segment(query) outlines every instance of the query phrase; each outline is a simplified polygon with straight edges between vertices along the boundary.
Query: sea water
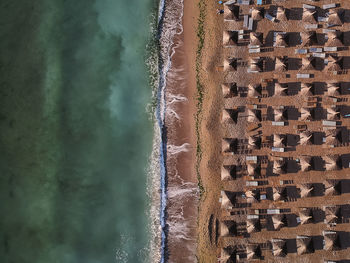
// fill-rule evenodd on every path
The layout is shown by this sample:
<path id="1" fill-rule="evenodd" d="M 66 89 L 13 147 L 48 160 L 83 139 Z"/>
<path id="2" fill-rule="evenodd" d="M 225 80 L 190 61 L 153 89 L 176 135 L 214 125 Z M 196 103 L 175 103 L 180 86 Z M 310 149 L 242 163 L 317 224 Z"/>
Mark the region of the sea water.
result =
<path id="1" fill-rule="evenodd" d="M 148 262 L 150 233 L 148 227 L 147 169 L 151 152 L 154 127 L 146 108 L 151 101 L 152 93 L 145 64 L 146 48 L 150 35 L 151 13 L 154 9 L 155 0 L 34 0 L 2 0 L 0 4 L 0 70 L 0 232 L 0 263 L 56 263 Z"/>

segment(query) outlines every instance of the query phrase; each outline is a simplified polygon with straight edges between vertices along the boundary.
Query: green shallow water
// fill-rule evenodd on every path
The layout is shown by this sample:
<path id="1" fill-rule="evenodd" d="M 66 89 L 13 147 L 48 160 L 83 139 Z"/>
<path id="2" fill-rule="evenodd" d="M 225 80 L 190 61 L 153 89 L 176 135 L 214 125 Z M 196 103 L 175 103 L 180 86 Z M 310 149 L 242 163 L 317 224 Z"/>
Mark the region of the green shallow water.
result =
<path id="1" fill-rule="evenodd" d="M 149 36 L 149 19 L 153 0 L 97 0 L 51 1 L 3 0 L 0 4 L 0 71 L 0 227 L 0 261 L 6 263 L 49 263 L 142 262 L 145 257 L 148 239 L 147 222 L 146 170 L 152 142 L 152 124 L 145 109 L 152 98 L 144 62 L 146 42 Z"/>

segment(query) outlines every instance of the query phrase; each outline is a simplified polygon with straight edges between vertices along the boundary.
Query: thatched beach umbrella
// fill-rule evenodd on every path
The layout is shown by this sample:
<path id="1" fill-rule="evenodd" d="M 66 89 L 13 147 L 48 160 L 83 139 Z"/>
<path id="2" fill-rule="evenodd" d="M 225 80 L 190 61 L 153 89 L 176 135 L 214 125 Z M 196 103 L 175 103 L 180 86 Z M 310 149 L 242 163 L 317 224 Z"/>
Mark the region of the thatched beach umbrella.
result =
<path id="1" fill-rule="evenodd" d="M 223 153 L 227 152 L 231 152 L 232 151 L 231 144 L 232 140 L 231 139 L 227 139 L 225 138 L 223 139 L 222 140 L 222 151 Z"/>
<path id="2" fill-rule="evenodd" d="M 272 254 L 275 256 L 281 257 L 285 256 L 284 248 L 285 242 L 284 240 L 278 239 L 273 239 L 271 240 L 272 246 Z"/>
<path id="3" fill-rule="evenodd" d="M 250 203 L 257 202 L 257 200 L 254 193 L 250 190 L 248 190 L 245 192 L 246 200 L 247 198 L 247 203 Z"/>
<path id="4" fill-rule="evenodd" d="M 327 119 L 330 120 L 334 120 L 338 119 L 339 115 L 339 112 L 332 108 L 327 108 Z"/>
<path id="5" fill-rule="evenodd" d="M 327 21 L 329 25 L 341 25 L 343 24 L 341 19 L 337 11 L 338 10 L 331 10 L 329 15 L 328 16 Z"/>
<path id="6" fill-rule="evenodd" d="M 260 9 L 256 8 L 252 8 L 251 11 L 251 16 L 253 19 L 254 20 L 261 20 L 263 18 L 262 11 Z"/>
<path id="7" fill-rule="evenodd" d="M 246 251 L 247 257 L 248 260 L 257 259 L 260 257 L 257 254 L 257 246 L 252 244 L 248 244 L 246 247 Z"/>
<path id="8" fill-rule="evenodd" d="M 300 135 L 300 144 L 302 145 L 306 145 L 311 143 L 310 140 L 312 137 L 312 133 L 308 131 L 303 131 L 305 132 L 301 132 Z"/>
<path id="9" fill-rule="evenodd" d="M 261 46 L 263 44 L 262 41 L 262 35 L 261 33 L 251 32 L 250 33 L 250 45 L 253 46 Z"/>
<path id="10" fill-rule="evenodd" d="M 341 69 L 341 68 L 339 64 L 339 60 L 336 58 L 332 56 L 330 56 L 326 59 L 328 59 L 328 63 L 325 67 L 324 70 L 331 71 L 340 71 Z"/>
<path id="11" fill-rule="evenodd" d="M 251 110 L 249 109 L 247 109 L 247 121 L 250 122 L 258 122 L 259 120 L 255 113 Z"/>
<path id="12" fill-rule="evenodd" d="M 251 233 L 258 232 L 259 230 L 259 219 L 247 219 L 246 221 L 246 225 L 247 233 Z"/>
<path id="13" fill-rule="evenodd" d="M 331 96 L 335 96 L 339 95 L 339 86 L 338 88 L 337 83 L 329 83 L 328 81 L 327 86 L 327 95 Z"/>
<path id="14" fill-rule="evenodd" d="M 224 123 L 230 121 L 237 122 L 238 116 L 238 110 L 236 109 L 224 109 L 222 115 L 222 123 Z"/>
<path id="15" fill-rule="evenodd" d="M 301 32 L 302 46 L 307 46 L 312 45 L 316 37 L 316 33 L 313 31 L 309 31 L 305 32 Z"/>
<path id="16" fill-rule="evenodd" d="M 224 10 L 224 19 L 227 20 L 239 20 L 239 16 L 240 10 L 239 6 L 238 6 L 234 4 L 229 4 L 231 5 L 225 5 Z"/>
<path id="17" fill-rule="evenodd" d="M 309 237 L 299 236 L 297 236 L 296 241 L 297 247 L 297 251 L 298 255 L 301 255 L 306 254 L 310 252 L 308 248 L 311 240 Z"/>
<path id="18" fill-rule="evenodd" d="M 331 47 L 336 47 L 343 46 L 343 44 L 340 38 L 339 37 L 337 32 L 336 31 L 334 32 L 329 32 L 327 33 L 328 39 L 326 43 L 325 44 L 326 46 Z"/>
<path id="19" fill-rule="evenodd" d="M 229 263 L 233 262 L 231 260 L 232 255 L 230 254 L 232 254 L 231 250 L 233 249 L 227 248 L 222 248 L 221 250 L 220 263 Z"/>
<path id="20" fill-rule="evenodd" d="M 273 147 L 280 148 L 284 147 L 283 141 L 283 137 L 281 135 L 275 134 L 273 136 Z"/>
<path id="21" fill-rule="evenodd" d="M 327 130 L 326 133 L 326 139 L 325 143 L 328 145 L 334 145 L 338 143 L 338 140 L 336 136 L 337 134 L 337 130 L 335 129 L 331 129 L 333 130 Z"/>
<path id="22" fill-rule="evenodd" d="M 237 69 L 237 59 L 233 58 L 226 58 L 224 61 L 224 71 L 236 71 Z"/>
<path id="23" fill-rule="evenodd" d="M 303 11 L 302 20 L 307 23 L 317 23 L 316 19 L 315 18 L 316 11 L 310 10 L 312 9 L 304 8 L 303 7 Z"/>
<path id="24" fill-rule="evenodd" d="M 310 196 L 311 192 L 313 189 L 314 188 L 309 186 L 309 185 L 302 184 L 300 185 L 299 186 L 300 191 L 300 195 L 303 199 L 303 197 L 307 197 Z"/>
<path id="25" fill-rule="evenodd" d="M 248 91 L 247 96 L 250 97 L 256 97 L 261 96 L 261 93 L 257 90 L 259 89 L 259 85 L 255 85 L 249 84 L 248 87 Z"/>
<path id="26" fill-rule="evenodd" d="M 300 111 L 301 115 L 299 119 L 299 120 L 303 121 L 308 120 L 311 116 L 311 114 L 309 110 L 305 108 L 301 108 Z"/>
<path id="27" fill-rule="evenodd" d="M 226 46 L 230 46 L 237 45 L 238 39 L 238 32 L 236 31 L 224 31 L 223 34 L 223 45 Z"/>
<path id="28" fill-rule="evenodd" d="M 277 19 L 280 21 L 284 21 L 288 20 L 286 15 L 286 11 L 283 7 L 279 6 L 277 8 L 276 20 Z"/>
<path id="29" fill-rule="evenodd" d="M 251 149 L 255 149 L 257 148 L 257 144 L 258 140 L 256 137 L 250 136 L 248 138 L 248 148 Z"/>
<path id="30" fill-rule="evenodd" d="M 229 208 L 234 206 L 226 191 L 222 191 L 221 194 L 221 204 L 222 208 Z"/>
<path id="31" fill-rule="evenodd" d="M 327 180 L 324 182 L 325 190 L 325 195 L 328 196 L 333 195 L 335 192 L 335 185 L 331 182 Z"/>
<path id="32" fill-rule="evenodd" d="M 221 221 L 220 226 L 220 235 L 221 237 L 234 236 L 237 234 L 237 225 L 235 221 L 231 220 L 223 220 L 225 221 Z"/>
<path id="33" fill-rule="evenodd" d="M 252 163 L 247 163 L 247 172 L 249 176 L 251 176 L 255 175 L 255 170 L 256 172 L 257 165 Z"/>
<path id="34" fill-rule="evenodd" d="M 302 58 L 302 70 L 314 70 L 314 66 L 312 64 L 312 59 L 308 58 Z"/>
<path id="35" fill-rule="evenodd" d="M 326 206 L 325 208 L 324 206 L 325 215 L 325 219 L 326 223 L 330 224 L 332 223 L 336 223 L 337 221 L 338 216 L 337 215 L 338 210 L 336 206 Z"/>
<path id="36" fill-rule="evenodd" d="M 275 83 L 274 94 L 274 95 L 278 96 L 282 96 L 286 95 L 285 91 L 288 89 L 284 87 L 281 87 L 283 86 L 279 83 Z"/>
<path id="37" fill-rule="evenodd" d="M 311 166 L 310 161 L 311 163 L 311 158 L 308 156 L 304 156 L 299 158 L 300 162 L 301 169 L 302 171 L 306 171 L 310 170 Z"/>
<path id="38" fill-rule="evenodd" d="M 275 188 L 273 188 L 273 200 L 276 201 L 281 200 L 282 198 L 282 196 L 279 190 Z"/>
<path id="39" fill-rule="evenodd" d="M 248 64 L 250 71 L 255 72 L 261 72 L 263 66 L 259 57 L 252 57 L 254 58 L 249 58 Z"/>
<path id="40" fill-rule="evenodd" d="M 328 171 L 333 170 L 337 170 L 338 168 L 337 164 L 337 160 L 335 156 L 324 156 L 323 159 L 325 162 L 326 170 Z"/>
<path id="41" fill-rule="evenodd" d="M 275 71 L 280 72 L 286 71 L 286 64 L 284 63 L 282 58 L 280 58 L 276 57 L 275 62 Z"/>
<path id="42" fill-rule="evenodd" d="M 274 120 L 276 121 L 280 121 L 284 120 L 283 114 L 283 110 L 281 109 L 274 109 Z"/>
<path id="43" fill-rule="evenodd" d="M 311 88 L 312 88 L 312 84 L 310 83 L 301 83 L 301 89 L 300 94 L 304 96 L 308 96 L 312 95 Z"/>
<path id="44" fill-rule="evenodd" d="M 312 218 L 308 209 L 305 209 L 299 212 L 300 224 L 307 224 Z"/>
<path id="45" fill-rule="evenodd" d="M 278 161 L 274 161 L 273 164 L 273 173 L 278 174 L 282 173 L 283 161 L 277 160 Z M 277 195 L 277 192 L 276 193 Z"/>
<path id="46" fill-rule="evenodd" d="M 336 243 L 337 236 L 336 232 L 330 231 L 324 231 L 324 249 L 328 251 L 333 250 L 337 248 Z"/>
<path id="47" fill-rule="evenodd" d="M 272 218 L 272 222 L 275 230 L 279 230 L 284 224 L 282 220 L 282 216 L 280 215 L 273 215 Z"/>
<path id="48" fill-rule="evenodd" d="M 228 180 L 232 179 L 231 175 L 230 170 L 227 166 L 222 166 L 221 169 L 221 180 Z"/>
<path id="49" fill-rule="evenodd" d="M 283 34 L 278 34 L 276 35 L 275 46 L 280 47 L 284 47 L 288 46 L 287 43 L 285 39 L 285 35 Z"/>

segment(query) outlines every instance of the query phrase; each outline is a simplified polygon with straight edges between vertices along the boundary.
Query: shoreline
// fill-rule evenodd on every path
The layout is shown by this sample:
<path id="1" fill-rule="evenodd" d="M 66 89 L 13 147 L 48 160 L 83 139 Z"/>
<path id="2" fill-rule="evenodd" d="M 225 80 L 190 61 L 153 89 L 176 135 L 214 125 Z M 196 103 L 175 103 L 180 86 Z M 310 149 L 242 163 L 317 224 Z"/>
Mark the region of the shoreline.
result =
<path id="1" fill-rule="evenodd" d="M 196 156 L 196 149 L 195 122 L 194 117 L 196 113 L 196 88 L 195 67 L 197 42 L 196 39 L 196 28 L 193 26 L 197 20 L 196 2 L 184 2 L 182 22 L 182 27 L 183 31 L 174 36 L 172 47 L 174 54 L 171 59 L 171 68 L 167 75 L 166 97 L 168 113 L 165 121 L 165 125 L 167 130 L 167 158 L 166 162 L 167 172 L 167 191 L 168 195 L 167 202 L 167 235 L 166 262 L 195 262 L 197 242 L 197 222 L 198 202 L 197 179 L 195 170 Z"/>

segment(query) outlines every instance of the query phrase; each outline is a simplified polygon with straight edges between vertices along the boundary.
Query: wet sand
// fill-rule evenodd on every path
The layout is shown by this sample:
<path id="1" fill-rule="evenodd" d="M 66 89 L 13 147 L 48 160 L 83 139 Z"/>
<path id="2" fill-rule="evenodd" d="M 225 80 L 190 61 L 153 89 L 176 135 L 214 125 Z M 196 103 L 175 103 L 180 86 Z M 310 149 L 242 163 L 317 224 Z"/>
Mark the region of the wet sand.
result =
<path id="1" fill-rule="evenodd" d="M 186 150 L 176 154 L 172 154 L 168 152 L 167 166 L 168 172 L 168 209 L 167 207 L 169 228 L 168 237 L 168 262 L 195 262 L 197 234 L 197 218 L 198 204 L 197 181 L 195 170 L 196 154 L 195 122 L 194 118 L 196 110 L 196 91 L 195 68 L 195 54 L 197 46 L 196 32 L 197 14 L 197 1 L 185 1 L 184 6 L 183 27 L 183 31 L 180 35 L 176 35 L 174 41 L 175 53 L 172 59 L 172 67 L 168 74 L 167 81 L 167 95 L 168 107 L 175 111 L 179 119 L 173 117 L 167 119 L 168 134 L 168 145 L 179 146 L 183 145 Z M 169 104 L 174 99 L 169 97 L 170 95 L 183 96 L 188 100 Z"/>

